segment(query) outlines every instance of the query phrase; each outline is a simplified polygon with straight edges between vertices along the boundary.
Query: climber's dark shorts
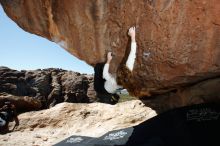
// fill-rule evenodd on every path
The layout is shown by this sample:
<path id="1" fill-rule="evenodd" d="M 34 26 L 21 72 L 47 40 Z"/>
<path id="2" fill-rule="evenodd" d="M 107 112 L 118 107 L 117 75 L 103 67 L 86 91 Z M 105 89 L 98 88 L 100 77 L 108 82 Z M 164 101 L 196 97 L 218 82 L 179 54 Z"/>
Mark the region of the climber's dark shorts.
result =
<path id="1" fill-rule="evenodd" d="M 97 97 L 99 102 L 104 103 L 112 104 L 113 105 L 117 103 L 118 103 L 120 97 L 118 97 L 120 96 L 116 94 L 104 93 L 97 93 Z"/>

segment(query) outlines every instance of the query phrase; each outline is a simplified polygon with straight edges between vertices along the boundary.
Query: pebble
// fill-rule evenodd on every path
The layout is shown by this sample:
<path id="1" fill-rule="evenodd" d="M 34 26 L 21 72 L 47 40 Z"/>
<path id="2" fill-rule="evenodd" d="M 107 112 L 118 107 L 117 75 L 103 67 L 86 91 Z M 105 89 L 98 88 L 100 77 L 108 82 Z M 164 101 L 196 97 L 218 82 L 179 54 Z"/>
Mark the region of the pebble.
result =
<path id="1" fill-rule="evenodd" d="M 45 137 L 44 136 L 43 141 L 47 141 L 48 139 L 49 138 Z"/>
<path id="2" fill-rule="evenodd" d="M 33 137 L 37 138 L 41 138 L 41 136 L 40 135 L 36 135 Z"/>

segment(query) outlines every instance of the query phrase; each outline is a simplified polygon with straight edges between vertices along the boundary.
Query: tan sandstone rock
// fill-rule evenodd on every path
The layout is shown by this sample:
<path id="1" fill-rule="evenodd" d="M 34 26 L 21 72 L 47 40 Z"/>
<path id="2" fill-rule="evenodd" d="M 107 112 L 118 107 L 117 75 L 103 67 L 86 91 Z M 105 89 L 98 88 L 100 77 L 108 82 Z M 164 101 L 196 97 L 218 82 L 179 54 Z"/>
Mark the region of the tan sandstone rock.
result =
<path id="1" fill-rule="evenodd" d="M 116 105 L 111 105 L 99 103 L 84 104 L 68 103 L 62 103 L 55 106 L 49 109 L 39 111 L 29 112 L 19 115 L 20 122 L 20 126 L 13 132 L 0 136 L 0 145 L 8 146 L 17 145 L 41 145 L 48 146 L 56 143 L 72 135 L 80 135 L 96 137 L 100 136 L 107 132 L 112 130 L 124 128 L 136 125 L 156 115 L 155 111 L 148 107 L 147 107 L 141 102 L 137 100 L 120 103 Z M 12 122 L 10 126 L 14 126 Z"/>

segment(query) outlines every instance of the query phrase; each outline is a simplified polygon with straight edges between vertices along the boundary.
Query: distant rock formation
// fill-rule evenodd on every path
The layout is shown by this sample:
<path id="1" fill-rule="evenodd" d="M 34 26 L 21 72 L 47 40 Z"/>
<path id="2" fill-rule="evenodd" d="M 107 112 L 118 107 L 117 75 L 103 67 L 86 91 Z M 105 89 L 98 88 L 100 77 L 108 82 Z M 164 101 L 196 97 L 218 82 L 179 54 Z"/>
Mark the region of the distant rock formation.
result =
<path id="1" fill-rule="evenodd" d="M 21 111 L 37 110 L 51 107 L 59 103 L 66 101 L 66 102 L 83 103 L 89 103 L 95 101 L 95 92 L 93 89 L 93 75 L 80 74 L 80 73 L 58 69 L 48 69 L 28 71 L 23 70 L 19 71 L 13 70 L 6 67 L 0 67 L 0 106 L 2 105 L 4 100 L 7 99 L 14 102 L 18 110 Z"/>
<path id="2" fill-rule="evenodd" d="M 19 115 L 20 125 L 16 128 L 14 132 L 9 133 L 0 136 L 0 145 L 8 145 L 12 146 L 16 145 L 20 146 L 22 145 L 27 146 L 31 145 L 50 146 L 72 135 L 80 135 L 96 137 L 100 136 L 109 131 L 128 127 L 136 125 L 152 117 L 156 116 L 156 113 L 150 108 L 145 106 L 144 104 L 137 100 L 133 100 L 113 105 L 106 104 L 100 103 L 82 104 L 68 103 L 63 103 L 56 105 L 56 106 L 46 110 L 27 112 Z M 11 123 L 11 128 L 13 127 L 13 123 Z"/>

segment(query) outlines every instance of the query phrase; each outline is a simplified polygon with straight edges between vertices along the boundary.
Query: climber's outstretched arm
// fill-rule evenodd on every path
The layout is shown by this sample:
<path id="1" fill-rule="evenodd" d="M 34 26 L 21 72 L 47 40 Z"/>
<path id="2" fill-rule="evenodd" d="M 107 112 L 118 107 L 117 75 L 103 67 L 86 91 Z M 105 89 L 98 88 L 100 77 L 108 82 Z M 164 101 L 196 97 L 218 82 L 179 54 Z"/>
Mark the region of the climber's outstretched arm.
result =
<path id="1" fill-rule="evenodd" d="M 103 78 L 106 80 L 111 80 L 112 78 L 111 74 L 109 72 L 109 66 L 112 59 L 112 52 L 108 52 L 107 57 L 107 61 L 105 65 L 104 64 L 103 73 Z"/>
<path id="2" fill-rule="evenodd" d="M 131 48 L 126 64 L 127 68 L 131 71 L 133 71 L 134 64 L 136 56 L 136 46 L 137 48 L 135 37 L 135 27 L 131 27 L 128 32 L 128 34 L 131 38 Z"/>

